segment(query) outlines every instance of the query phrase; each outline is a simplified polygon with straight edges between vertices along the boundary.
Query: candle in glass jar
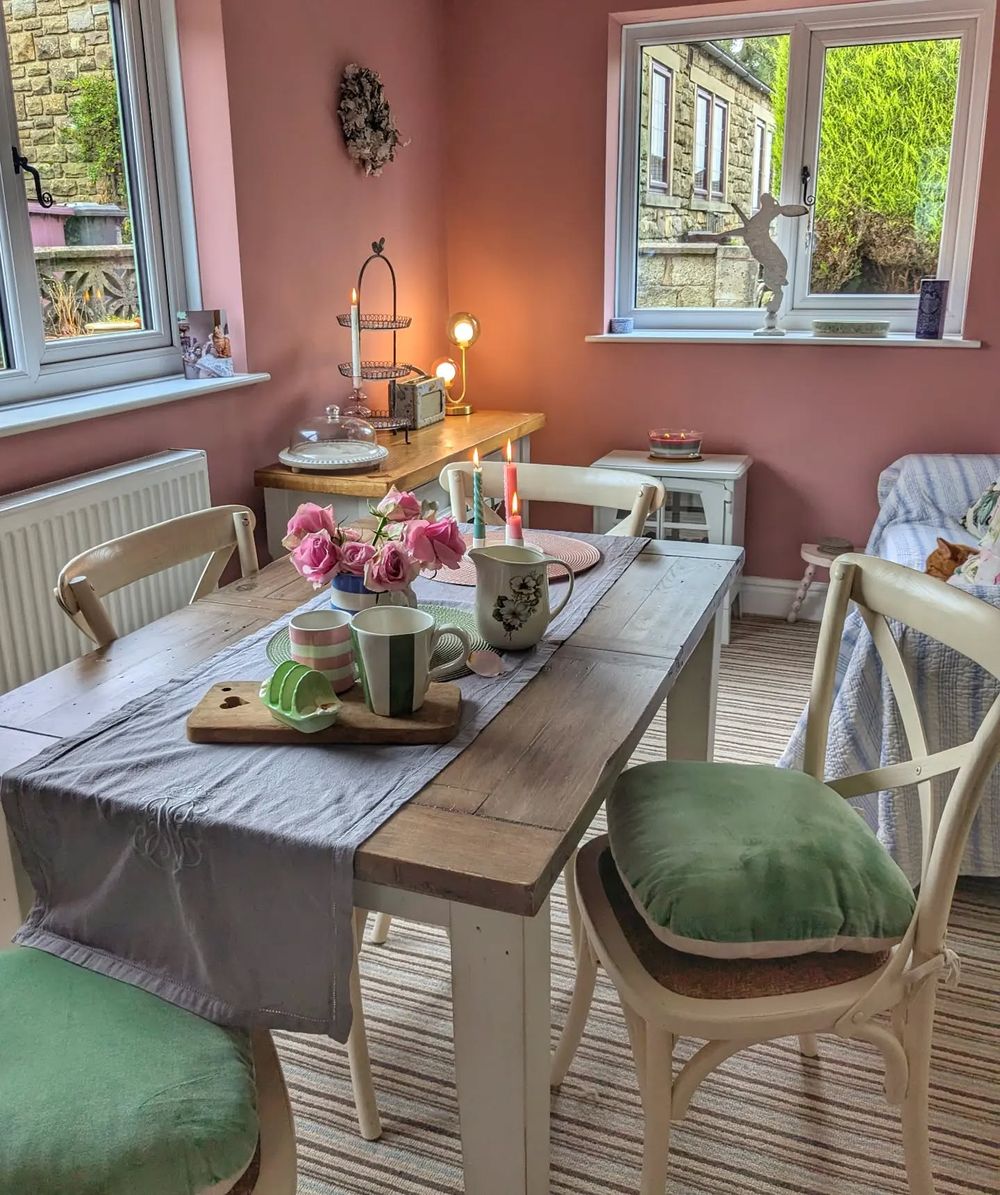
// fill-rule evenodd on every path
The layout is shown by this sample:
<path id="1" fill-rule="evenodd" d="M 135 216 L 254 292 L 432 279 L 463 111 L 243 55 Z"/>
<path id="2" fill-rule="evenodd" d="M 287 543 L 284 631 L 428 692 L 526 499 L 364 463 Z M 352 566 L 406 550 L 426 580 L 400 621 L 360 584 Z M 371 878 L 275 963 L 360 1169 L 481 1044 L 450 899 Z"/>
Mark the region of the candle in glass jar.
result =
<path id="1" fill-rule="evenodd" d="M 478 449 L 475 449 L 473 455 L 473 547 L 486 547 L 482 485 L 482 470 L 479 458 Z"/>
<path id="2" fill-rule="evenodd" d="M 514 546 L 523 546 L 523 533 L 522 520 L 519 510 L 519 503 L 517 493 L 515 489 L 512 493 L 510 512 L 507 517 L 506 530 L 506 544 Z"/>
<path id="3" fill-rule="evenodd" d="M 511 499 L 517 488 L 517 467 L 513 461 L 513 457 L 511 441 L 508 439 L 506 446 L 504 470 L 504 500 L 505 514 L 509 514 L 511 510 Z"/>
<path id="4" fill-rule="evenodd" d="M 353 385 L 356 390 L 360 388 L 361 382 L 360 326 L 359 297 L 356 288 L 352 288 L 350 317 Z"/>

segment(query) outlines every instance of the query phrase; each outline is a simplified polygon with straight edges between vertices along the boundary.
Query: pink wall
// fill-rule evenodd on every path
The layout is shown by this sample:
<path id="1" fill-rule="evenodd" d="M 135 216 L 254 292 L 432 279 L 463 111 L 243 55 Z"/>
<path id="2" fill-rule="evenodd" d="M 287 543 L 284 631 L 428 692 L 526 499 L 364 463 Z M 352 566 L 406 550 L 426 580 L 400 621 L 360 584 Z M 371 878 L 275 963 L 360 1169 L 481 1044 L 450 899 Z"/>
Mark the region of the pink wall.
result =
<path id="1" fill-rule="evenodd" d="M 414 330 L 399 341 L 402 354 L 423 363 L 439 353 L 446 310 L 443 208 L 444 33 L 440 0 L 298 0 L 290 5 L 269 0 L 223 0 L 219 22 L 219 0 L 183 0 L 180 10 L 185 71 L 200 73 L 187 89 L 205 302 L 244 312 L 249 368 L 273 374 L 269 384 L 0 440 L 0 493 L 168 448 L 205 448 L 209 456 L 213 497 L 217 502 L 246 501 L 260 510 L 263 502 L 253 483 L 253 468 L 274 461 L 296 417 L 321 408 L 344 394 L 334 363 L 349 357 L 349 335 L 336 325 L 335 314 L 345 309 L 353 280 L 372 239 L 384 235 L 400 276 L 400 307 L 414 316 Z M 352 60 L 380 69 L 403 131 L 413 142 L 380 179 L 365 179 L 347 157 L 333 110 L 340 72 Z M 231 111 L 228 123 L 219 83 L 228 77 Z M 234 267 L 236 212 L 242 272 Z M 228 162 L 228 124 L 232 127 L 232 166 Z"/>
<path id="2" fill-rule="evenodd" d="M 473 400 L 485 406 L 528 405 L 546 410 L 549 424 L 533 443 L 533 459 L 586 464 L 614 447 L 641 447 L 648 426 L 692 423 L 705 431 L 710 451 L 750 453 L 755 459 L 749 485 L 748 574 L 775 577 L 799 576 L 798 544 L 823 534 L 841 534 L 863 544 L 875 514 L 875 484 L 879 470 L 901 454 L 919 451 L 1000 451 L 996 351 L 749 345 L 611 345 L 583 343 L 585 335 L 602 330 L 604 281 L 605 118 L 609 4 L 601 0 L 517 0 L 488 5 L 449 0 L 451 137 L 448 218 L 451 303 L 477 312 L 484 330 L 474 350 Z M 1000 206 L 987 202 L 980 213 L 967 324 L 967 335 L 992 342 L 1000 313 Z M 994 72 L 982 186 L 989 197 L 1000 185 L 1000 72 Z"/>

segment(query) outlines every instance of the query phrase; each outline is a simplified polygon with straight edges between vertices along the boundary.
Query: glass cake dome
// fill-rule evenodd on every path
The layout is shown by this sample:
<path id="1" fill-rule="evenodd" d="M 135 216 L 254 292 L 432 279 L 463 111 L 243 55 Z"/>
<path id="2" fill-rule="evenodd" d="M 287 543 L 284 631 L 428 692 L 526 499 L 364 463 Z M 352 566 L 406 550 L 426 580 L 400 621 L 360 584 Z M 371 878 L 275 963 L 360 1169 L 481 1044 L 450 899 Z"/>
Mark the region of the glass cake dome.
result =
<path id="1" fill-rule="evenodd" d="M 304 419 L 293 428 L 288 448 L 279 453 L 279 460 L 293 469 L 324 471 L 335 471 L 377 466 L 388 454 L 388 450 L 378 443 L 375 427 L 365 420 L 342 412 L 338 405 L 329 405 L 322 414 Z"/>

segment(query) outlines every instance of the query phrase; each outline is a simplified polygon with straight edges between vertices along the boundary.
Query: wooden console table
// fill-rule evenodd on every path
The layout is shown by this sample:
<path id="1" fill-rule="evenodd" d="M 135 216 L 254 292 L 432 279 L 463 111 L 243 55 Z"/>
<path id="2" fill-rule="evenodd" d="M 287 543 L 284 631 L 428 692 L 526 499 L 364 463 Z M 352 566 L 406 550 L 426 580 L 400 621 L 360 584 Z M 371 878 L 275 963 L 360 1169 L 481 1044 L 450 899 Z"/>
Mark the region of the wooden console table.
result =
<path id="1" fill-rule="evenodd" d="M 254 480 L 264 491 L 269 551 L 275 558 L 285 553 L 280 544 L 287 522 L 300 502 L 312 501 L 326 506 L 332 502 L 339 518 L 356 518 L 367 513 L 369 502 L 378 502 L 392 488 L 414 491 L 422 500 L 436 500 L 442 512 L 448 505 L 448 495 L 436 484 L 441 469 L 451 462 L 469 459 L 475 448 L 483 459 L 501 453 L 508 439 L 512 440 L 517 461 L 529 460 L 529 436 L 546 424 L 542 413 L 483 410 L 467 416 L 447 417 L 444 421 L 409 433 L 408 445 L 402 433 L 379 433 L 379 440 L 389 451 L 389 455 L 376 470 L 330 474 L 294 471 L 278 462 L 255 471 Z"/>

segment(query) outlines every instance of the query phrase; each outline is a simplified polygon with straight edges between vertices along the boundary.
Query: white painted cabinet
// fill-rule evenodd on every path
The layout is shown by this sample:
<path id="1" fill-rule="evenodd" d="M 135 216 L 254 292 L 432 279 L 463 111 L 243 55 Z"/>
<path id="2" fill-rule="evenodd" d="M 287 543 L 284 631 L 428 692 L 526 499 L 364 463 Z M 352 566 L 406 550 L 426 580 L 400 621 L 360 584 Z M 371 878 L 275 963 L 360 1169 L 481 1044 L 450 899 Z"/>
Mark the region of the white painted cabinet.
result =
<path id="1" fill-rule="evenodd" d="M 646 451 L 614 450 L 593 463 L 594 467 L 629 471 L 647 474 L 661 481 L 666 491 L 665 503 L 647 522 L 647 534 L 658 539 L 678 539 L 739 546 L 744 545 L 747 477 L 753 458 L 743 455 L 707 455 L 696 461 L 653 459 Z M 594 531 L 602 534 L 623 517 L 624 513 L 601 508 L 594 508 Z M 739 583 L 733 585 L 731 601 L 739 597 Z M 724 628 L 728 642 L 728 611 Z"/>

